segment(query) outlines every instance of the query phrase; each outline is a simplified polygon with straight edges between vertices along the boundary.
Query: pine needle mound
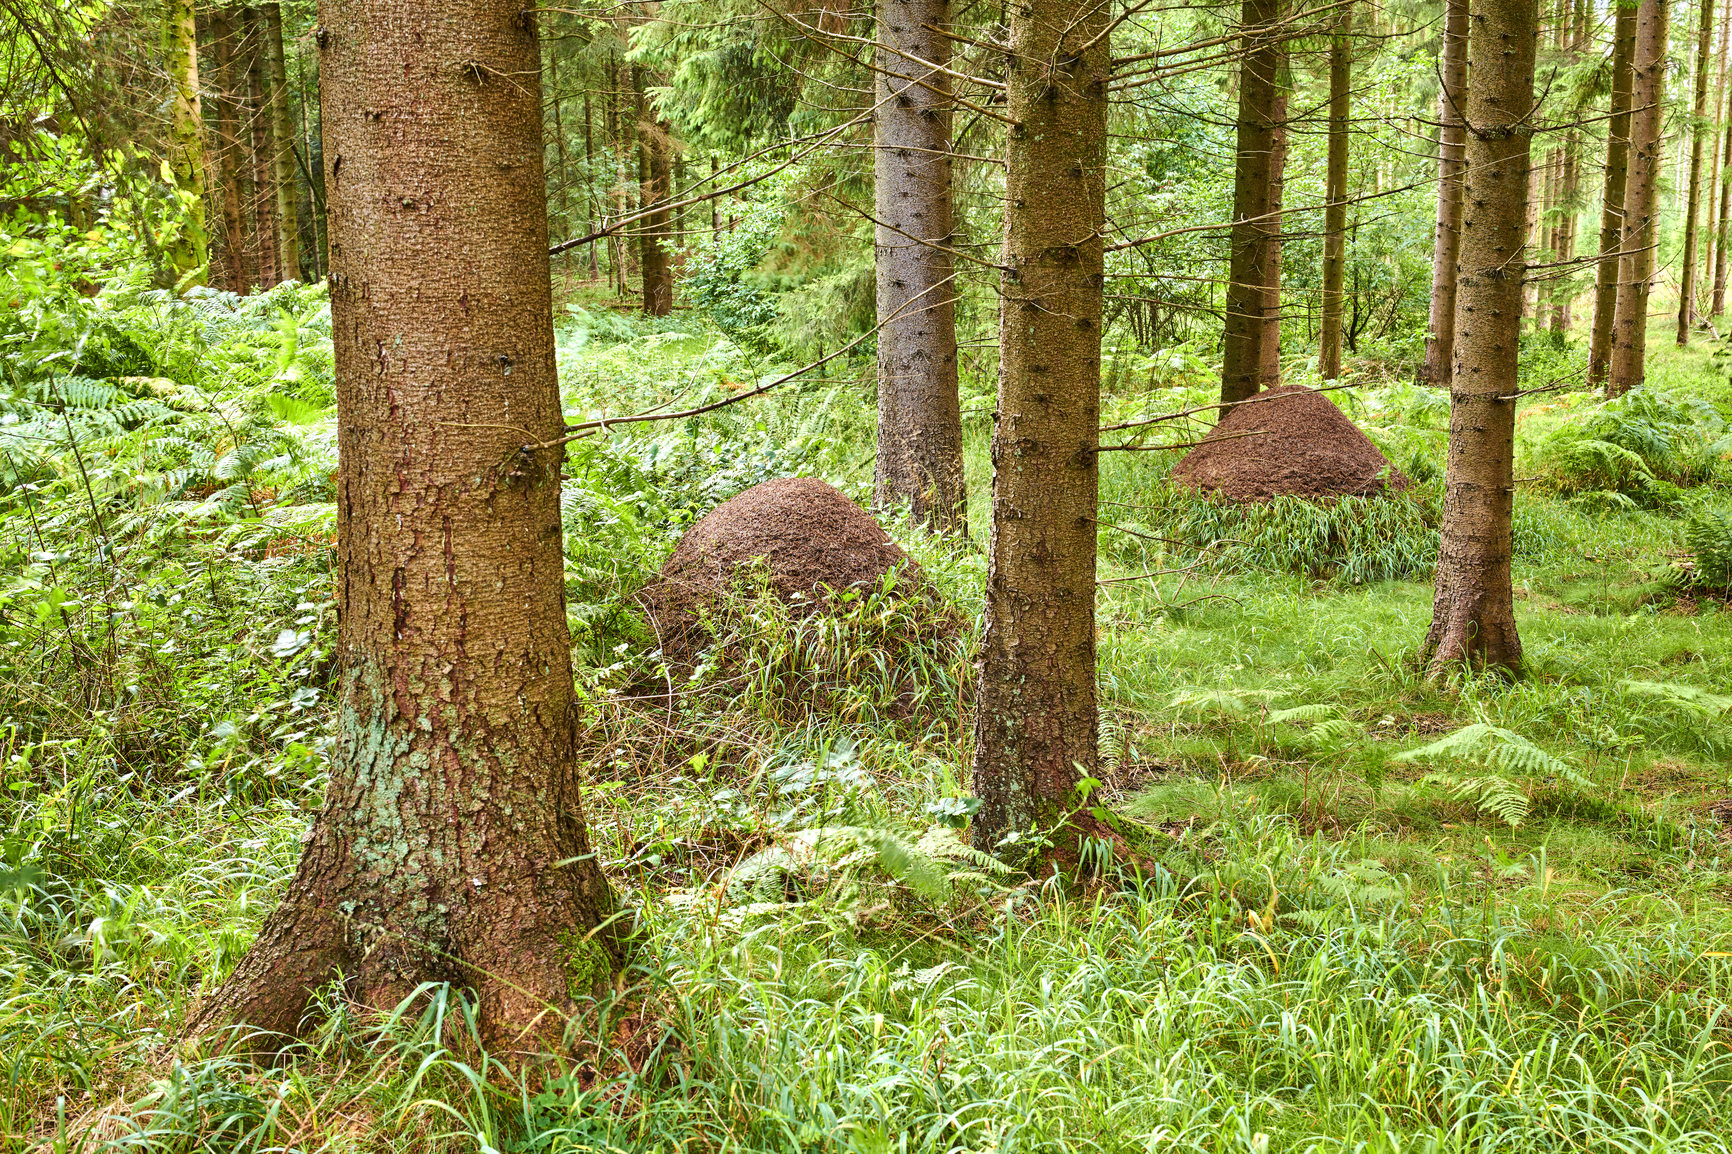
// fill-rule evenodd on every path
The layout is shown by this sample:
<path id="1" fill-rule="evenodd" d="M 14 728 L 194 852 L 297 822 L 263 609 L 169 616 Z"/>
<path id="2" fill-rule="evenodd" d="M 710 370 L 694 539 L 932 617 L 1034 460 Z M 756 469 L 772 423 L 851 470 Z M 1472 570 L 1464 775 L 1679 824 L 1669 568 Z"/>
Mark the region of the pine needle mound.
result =
<path id="1" fill-rule="evenodd" d="M 801 616 L 823 608 L 851 589 L 866 592 L 877 588 L 891 568 L 897 570 L 896 587 L 910 594 L 927 591 L 917 564 L 888 536 L 871 515 L 834 487 L 816 478 L 781 478 L 761 483 L 730 499 L 693 524 L 660 570 L 658 580 L 641 591 L 638 598 L 668 660 L 688 663 L 711 640 L 701 619 L 718 611 L 738 584 L 760 569 L 771 590 Z"/>
<path id="2" fill-rule="evenodd" d="M 1407 489 L 1411 483 L 1326 396 L 1302 385 L 1288 385 L 1258 393 L 1251 401 L 1232 407 L 1205 439 L 1175 466 L 1172 476 L 1178 483 L 1237 502 L 1263 502 L 1285 494 L 1315 500 L 1346 496 L 1374 496 Z"/>

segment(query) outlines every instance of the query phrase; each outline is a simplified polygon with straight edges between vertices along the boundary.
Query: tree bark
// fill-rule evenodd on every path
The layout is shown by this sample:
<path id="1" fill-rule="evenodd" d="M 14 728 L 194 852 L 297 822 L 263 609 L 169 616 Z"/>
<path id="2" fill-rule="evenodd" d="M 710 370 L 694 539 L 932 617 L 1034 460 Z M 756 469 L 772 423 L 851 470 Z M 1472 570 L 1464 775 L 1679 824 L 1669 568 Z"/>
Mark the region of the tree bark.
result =
<path id="1" fill-rule="evenodd" d="M 536 35 L 518 0 L 325 0 L 321 44 L 339 435 L 338 499 L 340 710 L 329 790 L 288 891 L 229 980 L 194 1018 L 201 1033 L 235 1021 L 284 1037 L 301 1033 L 311 993 L 340 972 L 353 998 L 388 1009 L 426 980 L 464 983 L 477 991 L 482 1043 L 508 1058 L 558 1041 L 564 1020 L 608 982 L 620 958 L 609 889 L 589 848 L 578 796 L 577 727 L 563 591 L 558 450 L 524 448 L 559 438 L 563 426 L 555 379 Z"/>
<path id="2" fill-rule="evenodd" d="M 243 21 L 246 28 L 247 91 L 246 118 L 251 127 L 252 202 L 249 206 L 252 226 L 253 254 L 260 288 L 273 287 L 282 280 L 279 265 L 280 247 L 276 209 L 275 150 L 268 100 L 265 24 L 258 8 L 243 9 Z"/>
<path id="3" fill-rule="evenodd" d="M 1288 94 L 1279 84 L 1279 73 L 1285 69 L 1287 53 L 1283 47 L 1277 62 L 1277 86 L 1274 105 L 1274 136 L 1270 164 L 1269 233 L 1265 263 L 1265 285 L 1263 307 L 1263 332 L 1260 345 L 1259 388 L 1266 389 L 1281 385 L 1281 291 L 1283 244 L 1283 208 L 1286 166 L 1289 152 L 1288 113 Z"/>
<path id="4" fill-rule="evenodd" d="M 1688 346 L 1690 330 L 1695 322 L 1694 302 L 1698 249 L 1698 226 L 1702 189 L 1704 139 L 1712 131 L 1708 121 L 1709 63 L 1712 49 L 1714 0 L 1699 0 L 1701 9 L 1695 65 L 1693 112 L 1691 130 L 1690 172 L 1686 207 L 1684 248 L 1680 272 L 1680 302 L 1677 320 L 1676 344 L 1680 347 Z"/>
<path id="5" fill-rule="evenodd" d="M 243 293 L 251 286 L 253 274 L 248 266 L 242 211 L 244 200 L 238 131 L 235 66 L 237 29 L 227 8 L 218 7 L 212 10 L 209 21 L 213 57 L 216 67 L 216 105 L 218 201 L 222 220 L 223 287 L 232 292 Z"/>
<path id="6" fill-rule="evenodd" d="M 878 7 L 877 87 L 874 120 L 875 235 L 878 409 L 874 501 L 882 509 L 907 503 L 912 518 L 939 532 L 966 534 L 966 508 L 954 309 L 953 237 L 950 75 L 949 0 L 880 0 Z"/>
<path id="7" fill-rule="evenodd" d="M 638 224 L 643 311 L 648 316 L 663 317 L 672 314 L 674 277 L 666 241 L 672 214 L 664 207 L 658 207 Z M 664 119 L 641 121 L 637 135 L 640 149 L 640 202 L 647 206 L 665 205 L 672 197 L 671 160 L 672 156 L 671 125 Z"/>
<path id="8" fill-rule="evenodd" d="M 1658 238 L 1657 200 L 1663 165 L 1662 138 L 1665 69 L 1669 22 L 1668 0 L 1643 0 L 1637 10 L 1637 30 L 1632 89 L 1629 169 L 1617 291 L 1613 349 L 1607 388 L 1608 395 L 1619 395 L 1643 384 L 1648 303 Z"/>
<path id="9" fill-rule="evenodd" d="M 1342 358 L 1342 311 L 1345 262 L 1351 85 L 1351 58 L 1350 53 L 1351 5 L 1345 5 L 1339 12 L 1330 50 L 1330 93 L 1323 262 L 1322 312 L 1318 376 L 1326 382 L 1340 378 Z"/>
<path id="10" fill-rule="evenodd" d="M 1560 216 L 1557 227 L 1557 244 L 1558 260 L 1565 262 L 1574 260 L 1579 236 L 1580 185 L 1582 136 L 1580 130 L 1571 128 L 1566 134 L 1562 155 L 1559 206 Z M 1561 341 L 1567 337 L 1573 324 L 1573 306 L 1578 284 L 1571 272 L 1554 280 L 1551 330 Z M 1585 54 L 1589 35 L 1589 14 L 1586 0 L 1575 0 L 1574 23 L 1569 42 L 1569 51 L 1572 63 L 1579 63 Z"/>
<path id="11" fill-rule="evenodd" d="M 204 126 L 200 98 L 196 22 L 192 0 L 168 0 L 164 12 L 165 61 L 170 74 L 169 119 L 166 154 L 167 167 L 179 200 L 180 224 L 171 242 L 163 250 L 174 275 L 178 290 L 204 283 L 208 275 L 209 255 L 205 199 L 206 191 Z"/>
<path id="12" fill-rule="evenodd" d="M 1705 250 L 1699 274 L 1711 291 L 1714 270 L 1720 251 L 1717 223 L 1715 190 L 1720 185 L 1720 136 L 1724 121 L 1722 111 L 1725 102 L 1728 60 L 1732 22 L 1728 17 L 1732 10 L 1731 4 L 1721 7 L 1718 54 L 1714 94 L 1711 98 L 1711 121 L 1707 127 L 1707 165 L 1704 175 L 1705 218 L 1703 223 Z"/>
<path id="13" fill-rule="evenodd" d="M 1614 336 L 1628 169 L 1636 21 L 1635 9 L 1614 1 L 1615 14 L 1609 118 L 1607 122 L 1606 161 L 1596 279 L 1594 317 L 1590 336 L 1589 387 L 1604 386 L 1610 369 Z"/>
<path id="14" fill-rule="evenodd" d="M 1226 294 L 1221 401 L 1238 402 L 1257 392 L 1263 371 L 1271 238 L 1279 229 L 1272 221 L 1273 163 L 1276 146 L 1276 82 L 1280 54 L 1279 43 L 1269 27 L 1279 19 L 1282 0 L 1242 0 L 1242 57 L 1239 85 L 1233 217 Z"/>
<path id="15" fill-rule="evenodd" d="M 297 194 L 299 179 L 294 152 L 295 133 L 291 115 L 280 3 L 270 2 L 263 5 L 267 78 L 269 85 L 269 108 L 273 179 L 276 197 L 278 275 L 283 280 L 301 280 L 301 250 Z"/>
<path id="16" fill-rule="evenodd" d="M 1536 0 L 1506 0 L 1475 12 L 1471 34 L 1472 77 L 1467 96 L 1467 164 L 1457 301 L 1455 362 L 1451 378 L 1451 419 L 1445 483 L 1446 495 L 1432 624 L 1423 649 L 1434 672 L 1456 664 L 1516 670 L 1522 661 L 1511 587 L 1511 522 L 1513 503 L 1513 451 L 1531 137 L 1538 16 Z"/>
<path id="17" fill-rule="evenodd" d="M 999 388 L 991 453 L 994 467 L 990 550 L 976 717 L 973 783 L 982 804 L 970 831 L 975 847 L 995 852 L 1007 842 L 1061 861 L 1076 861 L 1086 823 L 1067 818 L 1077 782 L 1097 766 L 1096 646 L 1094 624 L 1106 131 L 1110 66 L 1108 8 L 1091 0 L 1050 0 L 1042 5 L 1012 4 L 1006 72 L 1008 114 L 1004 264 L 1001 292 Z M 1052 840 L 1046 847 L 1024 841 L 1033 830 Z"/>
<path id="18" fill-rule="evenodd" d="M 1717 225 L 1718 247 L 1715 259 L 1711 309 L 1712 316 L 1719 317 L 1724 313 L 1728 270 L 1732 256 L 1727 250 L 1732 244 L 1732 85 L 1729 85 L 1722 157 L 1720 202 Z"/>
<path id="19" fill-rule="evenodd" d="M 1461 241 L 1462 185 L 1465 163 L 1465 129 L 1463 121 L 1468 73 L 1469 1 L 1446 0 L 1440 75 L 1442 82 L 1438 105 L 1439 136 L 1438 191 L 1428 335 L 1422 378 L 1435 384 L 1447 384 L 1453 361 L 1457 266 Z"/>

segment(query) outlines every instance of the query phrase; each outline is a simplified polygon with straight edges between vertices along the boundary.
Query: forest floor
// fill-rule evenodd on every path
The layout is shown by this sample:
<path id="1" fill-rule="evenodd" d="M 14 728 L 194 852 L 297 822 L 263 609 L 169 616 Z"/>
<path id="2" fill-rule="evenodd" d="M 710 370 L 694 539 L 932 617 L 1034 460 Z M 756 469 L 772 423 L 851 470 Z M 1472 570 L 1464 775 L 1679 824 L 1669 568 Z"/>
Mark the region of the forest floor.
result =
<path id="1" fill-rule="evenodd" d="M 307 1049 L 272 1069 L 176 1051 L 188 1007 L 233 964 L 285 883 L 324 782 L 332 628 L 328 315 L 316 290 L 281 290 L 261 303 L 214 302 L 186 321 L 160 300 L 108 303 L 111 362 L 59 383 L 60 409 L 14 403 L 8 426 L 44 464 L 0 513 L 0 545 L 15 562 L 0 629 L 0 1151 L 1195 1151 L 1716 1150 L 1732 1131 L 1732 612 L 1681 563 L 1707 556 L 1729 509 L 1731 387 L 1718 358 L 1655 345 L 1650 389 L 1614 406 L 1564 386 L 1522 408 L 1515 574 L 1525 676 L 1428 682 L 1413 663 L 1428 620 L 1447 401 L 1368 355 L 1349 367 L 1365 388 L 1331 395 L 1418 484 L 1414 502 L 1274 503 L 1249 513 L 1192 498 L 1166 483 L 1174 453 L 1113 453 L 1103 472 L 1100 634 L 1104 761 L 1093 799 L 1142 826 L 1156 867 L 1140 879 L 1078 890 L 1008 875 L 964 851 L 954 832 L 967 810 L 969 633 L 879 659 L 916 610 L 870 593 L 825 629 L 747 597 L 728 636 L 735 652 L 647 708 L 621 691 L 661 672 L 629 601 L 688 523 L 726 497 L 771 475 L 818 474 L 861 496 L 871 475 L 870 362 L 704 418 L 576 443 L 567 467 L 568 582 L 591 751 L 587 805 L 598 850 L 643 930 L 622 1002 L 574 1028 L 601 1044 L 601 1059 L 516 1087 L 473 1046 L 461 991 L 436 989 L 382 1024 L 350 1011 L 334 993 Z M 777 372 L 777 359 L 683 319 L 650 325 L 575 303 L 561 331 L 561 377 L 572 416 L 727 395 Z M 1110 358 L 1106 412 L 1122 421 L 1208 400 L 1210 367 L 1188 351 Z M 964 615 L 979 612 L 983 552 L 893 530 Z M 987 525 L 990 372 L 964 369 L 973 531 Z M 1570 385 L 1583 353 L 1535 338 L 1524 352 L 1524 386 Z"/>

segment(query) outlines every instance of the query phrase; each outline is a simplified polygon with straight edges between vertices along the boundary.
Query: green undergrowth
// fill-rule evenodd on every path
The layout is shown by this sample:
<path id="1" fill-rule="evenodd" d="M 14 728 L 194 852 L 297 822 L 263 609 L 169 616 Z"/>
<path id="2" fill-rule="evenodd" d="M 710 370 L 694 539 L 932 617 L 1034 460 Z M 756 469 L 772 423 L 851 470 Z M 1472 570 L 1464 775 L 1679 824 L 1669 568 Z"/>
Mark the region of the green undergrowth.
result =
<path id="1" fill-rule="evenodd" d="M 1732 617 L 1724 610 L 1724 383 L 1706 354 L 1657 358 L 1653 396 L 1609 404 L 1578 394 L 1538 394 L 1522 411 L 1514 573 L 1526 675 L 1427 681 L 1413 661 L 1429 620 L 1447 405 L 1388 374 L 1332 395 L 1416 484 L 1413 497 L 1233 508 L 1175 491 L 1160 452 L 1108 454 L 1102 471 L 1101 764 L 1087 793 L 1135 828 L 1148 859 L 1080 890 L 1014 876 L 969 848 L 972 664 L 983 601 L 988 380 L 965 380 L 973 540 L 946 542 L 885 519 L 942 602 L 858 589 L 829 617 L 795 614 L 749 586 L 714 624 L 718 647 L 693 669 L 663 664 L 631 601 L 694 519 L 757 480 L 801 472 L 867 494 L 873 413 L 867 360 L 714 414 L 577 440 L 566 462 L 567 589 L 584 714 L 585 800 L 596 852 L 642 930 L 623 994 L 572 1027 L 577 1057 L 521 1082 L 478 1049 L 463 990 L 433 987 L 381 1022 L 327 992 L 316 1036 L 278 1067 L 185 1056 L 174 1044 L 194 1000 L 232 967 L 285 885 L 326 782 L 334 628 L 328 316 L 317 288 L 177 303 L 119 276 L 95 298 L 72 293 L 8 317 L 0 520 L 0 1151 L 1239 1151 L 1726 1150 L 1731 878 L 1721 804 L 1732 797 Z M 776 355 L 686 319 L 648 324 L 585 306 L 560 325 L 562 385 L 572 418 L 719 400 L 786 371 Z M 1180 357 L 1149 393 L 1112 392 L 1109 419 L 1123 422 L 1208 401 L 1207 364 Z M 1570 349 L 1524 353 L 1534 374 L 1574 372 Z M 1179 445 L 1197 428 L 1149 434 Z"/>

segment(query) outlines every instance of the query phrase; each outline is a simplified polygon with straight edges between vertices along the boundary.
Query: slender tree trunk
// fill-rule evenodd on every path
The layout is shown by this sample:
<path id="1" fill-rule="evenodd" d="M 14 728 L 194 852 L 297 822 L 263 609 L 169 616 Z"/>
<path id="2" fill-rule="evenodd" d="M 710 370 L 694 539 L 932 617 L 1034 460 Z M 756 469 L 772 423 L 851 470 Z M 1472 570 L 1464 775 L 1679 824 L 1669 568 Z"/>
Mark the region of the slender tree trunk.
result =
<path id="1" fill-rule="evenodd" d="M 277 1035 L 298 1035 L 313 992 L 340 973 L 352 998 L 388 1009 L 425 981 L 456 981 L 477 990 L 482 1043 L 505 1057 L 558 1043 L 564 1020 L 607 983 L 619 960 L 609 889 L 590 851 L 578 796 L 577 726 L 563 590 L 557 449 L 524 447 L 558 439 L 563 424 L 555 381 L 536 37 L 517 0 L 325 0 L 321 41 L 340 452 L 338 484 L 340 719 L 328 793 L 287 893 L 226 985 L 200 1009 L 195 1030 L 238 1021 Z"/>
<path id="2" fill-rule="evenodd" d="M 235 60 L 237 32 L 228 9 L 219 6 L 211 12 L 210 24 L 213 59 L 216 65 L 216 106 L 218 195 L 222 221 L 222 245 L 225 288 L 236 293 L 245 293 L 252 282 L 246 255 L 246 239 L 242 216 L 243 193 L 239 160 L 238 119 L 236 92 Z"/>
<path id="3" fill-rule="evenodd" d="M 881 509 L 907 503 L 912 517 L 937 531 L 966 534 L 966 508 L 954 314 L 952 185 L 950 76 L 949 0 L 878 0 L 877 94 L 874 127 L 876 309 L 878 322 L 875 502 Z"/>
<path id="4" fill-rule="evenodd" d="M 1722 161 L 1720 172 L 1720 198 L 1716 232 L 1718 243 L 1714 263 L 1711 315 L 1718 317 L 1724 314 L 1729 258 L 1728 248 L 1732 245 L 1732 84 L 1728 84 L 1728 92 L 1725 115 L 1726 124 L 1723 136 Z M 1728 20 L 1732 23 L 1732 11 Z"/>
<path id="5" fill-rule="evenodd" d="M 1717 224 L 1715 191 L 1720 183 L 1720 131 L 1723 125 L 1722 109 L 1725 103 L 1728 60 L 1732 22 L 1728 17 L 1732 12 L 1732 2 L 1721 7 L 1718 51 L 1714 94 L 1711 98 L 1711 122 L 1707 127 L 1707 166 L 1704 176 L 1705 217 L 1703 222 L 1704 236 L 1704 251 L 1698 283 L 1708 285 L 1711 292 L 1713 273 L 1720 250 Z"/>
<path id="6" fill-rule="evenodd" d="M 1087 822 L 1067 821 L 1077 782 L 1097 767 L 1096 657 L 1094 620 L 1106 135 L 1110 10 L 1094 0 L 1050 0 L 1041 6 L 1012 5 L 1006 67 L 1008 130 L 998 400 L 992 447 L 994 470 L 990 553 L 975 729 L 974 790 L 982 803 L 971 827 L 973 845 L 988 852 L 1006 848 L 1075 863 Z M 1045 850 L 1029 836 L 1037 831 L 1053 840 Z"/>
<path id="7" fill-rule="evenodd" d="M 274 157 L 275 150 L 268 101 L 265 25 L 258 9 L 249 8 L 242 11 L 247 33 L 247 97 L 246 110 L 251 136 L 252 203 L 249 207 L 253 228 L 253 245 L 260 287 L 273 287 L 282 280 L 278 262 L 281 249 L 278 233 Z"/>
<path id="8" fill-rule="evenodd" d="M 280 3 L 270 2 L 263 5 L 267 75 L 269 86 L 269 111 L 273 177 L 275 187 L 278 249 L 277 261 L 279 277 L 284 280 L 301 280 L 301 249 L 297 203 L 299 180 L 294 152 L 295 133 L 291 113 Z"/>
<path id="9" fill-rule="evenodd" d="M 1513 670 L 1520 667 L 1521 647 L 1513 614 L 1511 543 L 1514 437 L 1520 314 L 1525 266 L 1524 241 L 1529 175 L 1538 15 L 1535 0 L 1506 0 L 1475 12 L 1471 35 L 1473 70 L 1466 107 L 1469 129 L 1458 297 L 1445 506 L 1432 624 L 1423 649 L 1434 671 L 1458 663 Z"/>
<path id="10" fill-rule="evenodd" d="M 1619 395 L 1641 385 L 1644 379 L 1647 312 L 1658 234 L 1657 200 L 1663 162 L 1662 141 L 1665 67 L 1670 14 L 1668 0 L 1643 0 L 1637 10 L 1637 33 L 1633 72 L 1629 170 L 1617 292 L 1614 343 L 1607 387 L 1608 395 Z"/>
<path id="11" fill-rule="evenodd" d="M 666 241 L 672 214 L 664 207 L 658 207 L 638 224 L 643 310 L 647 316 L 670 316 L 673 306 L 673 273 Z M 640 202 L 646 206 L 665 205 L 671 198 L 671 127 L 666 120 L 641 122 L 638 135 L 640 150 Z"/>
<path id="12" fill-rule="evenodd" d="M 309 87 L 309 68 L 301 69 L 300 116 L 300 133 L 305 160 L 306 198 L 308 213 L 308 227 L 305 235 L 310 244 L 310 256 L 314 281 L 323 280 L 325 273 L 324 245 L 322 233 L 323 209 L 323 196 L 316 175 L 321 162 L 316 148 L 309 108 L 312 103 Z"/>
<path id="13" fill-rule="evenodd" d="M 1277 86 L 1274 113 L 1274 144 L 1270 160 L 1269 234 L 1267 255 L 1265 259 L 1264 326 L 1260 347 L 1261 363 L 1258 381 L 1260 388 L 1273 388 L 1281 385 L 1281 287 L 1283 244 L 1283 219 L 1282 215 L 1289 136 L 1287 124 L 1288 96 L 1284 88 Z M 1278 74 L 1285 69 L 1287 53 L 1283 47 L 1277 69 Z"/>
<path id="14" fill-rule="evenodd" d="M 1269 27 L 1279 19 L 1282 0 L 1242 0 L 1242 57 L 1240 73 L 1234 196 L 1223 346 L 1222 402 L 1232 403 L 1255 394 L 1263 372 L 1271 236 L 1279 231 L 1271 218 L 1277 117 L 1276 85 L 1280 48 Z"/>
<path id="15" fill-rule="evenodd" d="M 1436 384 L 1447 384 L 1453 362 L 1455 310 L 1462 213 L 1462 184 L 1465 162 L 1465 127 L 1463 121 L 1468 73 L 1469 0 L 1446 0 L 1440 75 L 1442 82 L 1438 105 L 1439 137 L 1438 191 L 1428 337 L 1422 378 Z"/>
<path id="16" fill-rule="evenodd" d="M 1697 48 L 1690 150 L 1690 173 L 1686 208 L 1684 248 L 1680 270 L 1680 300 L 1676 338 L 1678 347 L 1688 346 L 1690 330 L 1695 320 L 1695 298 L 1698 246 L 1698 224 L 1702 194 L 1704 139 L 1713 132 L 1708 122 L 1709 63 L 1712 49 L 1714 0 L 1699 0 L 1701 9 Z"/>
<path id="17" fill-rule="evenodd" d="M 1323 252 L 1323 301 L 1320 339 L 1319 376 L 1327 382 L 1340 379 L 1342 359 L 1342 309 L 1345 263 L 1351 81 L 1350 35 L 1352 6 L 1346 4 L 1337 13 L 1337 26 L 1331 41 L 1329 127 L 1326 181 L 1325 233 Z"/>
<path id="18" fill-rule="evenodd" d="M 1610 116 L 1607 122 L 1606 161 L 1596 279 L 1594 317 L 1590 338 L 1589 387 L 1604 386 L 1610 369 L 1614 337 L 1628 170 L 1636 22 L 1635 9 L 1613 0 L 1615 15 L 1611 78 Z"/>
<path id="19" fill-rule="evenodd" d="M 1560 263 L 1574 260 L 1579 236 L 1581 150 L 1582 138 L 1579 128 L 1566 131 L 1562 155 L 1556 247 Z M 1556 275 L 1552 291 L 1551 330 L 1560 343 L 1566 340 L 1573 324 L 1573 303 L 1579 287 L 1572 270 L 1565 268 Z M 1587 0 L 1575 0 L 1573 25 L 1567 42 L 1571 64 L 1579 64 L 1587 48 L 1589 33 L 1589 17 Z M 1578 104 L 1577 115 L 1583 114 Z"/>
<path id="20" fill-rule="evenodd" d="M 163 249 L 180 289 L 204 283 L 208 275 L 209 251 L 206 221 L 205 137 L 200 99 L 196 22 L 192 0 L 167 0 L 163 26 L 166 63 L 170 74 L 169 121 L 167 140 L 167 166 L 179 199 L 180 225 L 172 241 Z"/>

